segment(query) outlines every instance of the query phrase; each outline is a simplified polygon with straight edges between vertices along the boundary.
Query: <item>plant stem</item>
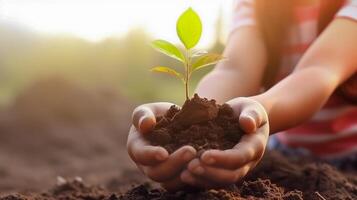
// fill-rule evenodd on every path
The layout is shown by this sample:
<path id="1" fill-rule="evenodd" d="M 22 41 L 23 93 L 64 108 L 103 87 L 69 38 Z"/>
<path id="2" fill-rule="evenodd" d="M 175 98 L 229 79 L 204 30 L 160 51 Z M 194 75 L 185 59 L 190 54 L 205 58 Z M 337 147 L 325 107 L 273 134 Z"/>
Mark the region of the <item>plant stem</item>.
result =
<path id="1" fill-rule="evenodd" d="M 189 100 L 189 85 L 188 87 L 189 83 L 188 80 L 186 80 L 185 85 L 185 90 L 186 100 Z M 187 79 L 187 75 L 186 78 Z"/>
<path id="2" fill-rule="evenodd" d="M 191 58 L 190 51 L 188 50 L 186 50 L 186 58 L 185 75 L 185 90 L 186 100 L 189 100 L 189 78 L 191 63 Z"/>

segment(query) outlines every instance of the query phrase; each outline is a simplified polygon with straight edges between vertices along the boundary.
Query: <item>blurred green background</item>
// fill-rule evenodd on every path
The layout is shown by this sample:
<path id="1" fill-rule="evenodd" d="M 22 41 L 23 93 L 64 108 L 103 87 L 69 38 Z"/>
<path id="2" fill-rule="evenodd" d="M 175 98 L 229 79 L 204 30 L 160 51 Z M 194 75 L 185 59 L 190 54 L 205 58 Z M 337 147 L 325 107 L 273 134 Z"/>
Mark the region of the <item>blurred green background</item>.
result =
<path id="1" fill-rule="evenodd" d="M 19 92 L 35 81 L 46 77 L 59 76 L 80 83 L 85 87 L 110 86 L 129 99 L 136 103 L 155 101 L 169 101 L 181 104 L 184 99 L 184 88 L 181 82 L 165 75 L 151 73 L 149 69 L 157 65 L 171 66 L 181 71 L 180 63 L 161 54 L 152 49 L 149 45 L 152 40 L 158 38 L 153 36 L 144 28 L 134 27 L 120 36 L 113 35 L 94 42 L 69 34 L 57 34 L 49 35 L 34 31 L 29 27 L 7 23 L 0 21 L 0 104 L 5 105 L 11 102 Z M 203 45 L 206 50 L 213 52 L 220 53 L 223 48 L 222 29 L 225 29 L 222 14 L 217 12 L 212 35 L 209 39 L 209 45 Z M 199 79 L 213 67 L 199 71 L 193 77 L 191 88 L 195 87 Z M 173 26 L 176 21 L 170 22 Z"/>
<path id="2" fill-rule="evenodd" d="M 157 39 L 164 39 L 179 44 L 175 29 L 177 17 L 191 5 L 201 17 L 203 24 L 202 38 L 196 50 L 203 49 L 218 53 L 222 51 L 225 32 L 228 28 L 226 11 L 231 10 L 231 4 L 226 0 L 69 0 L 0 0 L 0 193 L 6 191 L 43 191 L 54 184 L 56 176 L 69 177 L 81 177 L 88 183 L 110 183 L 117 180 L 133 184 L 127 177 L 133 175 L 132 171 L 138 172 L 126 153 L 126 140 L 131 120 L 131 113 L 135 106 L 145 102 L 166 101 L 182 104 L 185 98 L 184 87 L 180 81 L 164 74 L 153 73 L 149 70 L 156 65 L 165 65 L 181 70 L 180 63 L 150 48 L 150 41 Z M 193 75 L 191 90 L 195 87 L 198 80 L 213 67 L 204 69 Z"/>

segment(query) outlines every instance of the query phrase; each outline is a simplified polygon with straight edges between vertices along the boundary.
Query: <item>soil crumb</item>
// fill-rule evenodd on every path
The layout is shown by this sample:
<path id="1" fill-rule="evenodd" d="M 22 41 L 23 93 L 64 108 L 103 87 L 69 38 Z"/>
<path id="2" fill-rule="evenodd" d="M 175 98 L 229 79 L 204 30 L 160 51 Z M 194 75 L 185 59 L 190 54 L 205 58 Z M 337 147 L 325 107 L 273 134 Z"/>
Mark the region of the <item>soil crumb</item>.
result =
<path id="1" fill-rule="evenodd" d="M 185 145 L 191 145 L 199 152 L 209 149 L 229 149 L 238 143 L 243 133 L 239 126 L 238 117 L 235 116 L 232 108 L 227 104 L 220 105 L 216 104 L 215 100 L 209 100 L 205 98 L 200 98 L 196 93 L 193 98 L 186 101 L 181 110 L 175 106 L 171 107 L 164 116 L 157 117 L 157 123 L 153 130 L 147 135 L 147 139 L 154 145 L 162 146 L 170 153 Z"/>

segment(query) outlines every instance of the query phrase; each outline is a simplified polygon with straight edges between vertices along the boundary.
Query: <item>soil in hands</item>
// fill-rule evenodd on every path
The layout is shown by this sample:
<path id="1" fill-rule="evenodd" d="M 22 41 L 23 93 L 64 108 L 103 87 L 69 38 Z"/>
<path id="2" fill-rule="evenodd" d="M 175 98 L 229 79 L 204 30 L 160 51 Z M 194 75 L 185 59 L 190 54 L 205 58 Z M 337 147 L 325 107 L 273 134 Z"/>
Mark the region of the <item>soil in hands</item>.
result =
<path id="1" fill-rule="evenodd" d="M 238 117 L 234 115 L 233 109 L 228 104 L 218 105 L 215 100 L 209 100 L 205 98 L 200 98 L 196 93 L 193 98 L 186 101 L 180 110 L 177 106 L 173 106 L 168 110 L 164 116 L 158 116 L 156 125 L 151 132 L 147 135 L 147 139 L 154 145 L 158 145 L 163 147 L 170 153 L 185 145 L 189 145 L 194 147 L 199 152 L 209 149 L 218 149 L 222 150 L 231 148 L 238 143 L 243 133 L 239 126 Z"/>

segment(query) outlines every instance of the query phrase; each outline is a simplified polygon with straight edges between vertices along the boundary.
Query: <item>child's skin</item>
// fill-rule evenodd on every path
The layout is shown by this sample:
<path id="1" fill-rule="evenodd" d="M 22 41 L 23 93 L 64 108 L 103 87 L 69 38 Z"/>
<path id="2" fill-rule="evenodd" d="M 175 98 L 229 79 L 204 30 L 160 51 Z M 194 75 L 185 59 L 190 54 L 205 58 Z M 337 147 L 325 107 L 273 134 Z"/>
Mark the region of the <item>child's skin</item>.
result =
<path id="1" fill-rule="evenodd" d="M 325 30 L 308 50 L 297 65 L 293 73 L 262 94 L 257 95 L 261 85 L 261 81 L 266 63 L 266 51 L 260 34 L 256 27 L 246 27 L 236 30 L 231 36 L 225 50 L 224 55 L 229 58 L 228 62 L 221 63 L 201 81 L 196 91 L 201 96 L 215 99 L 220 103 L 227 103 L 232 106 L 241 126 L 246 133 L 238 144 L 232 149 L 223 151 L 211 150 L 204 152 L 200 158 L 196 158 L 196 152 L 192 147 L 186 146 L 169 155 L 167 151 L 161 147 L 150 146 L 142 137 L 155 123 L 155 116 L 163 113 L 173 104 L 167 103 L 156 103 L 142 105 L 135 109 L 133 115 L 133 126 L 130 131 L 128 141 L 128 150 L 131 157 L 141 170 L 150 178 L 161 183 L 166 188 L 170 190 L 178 189 L 186 184 L 207 188 L 212 188 L 234 183 L 247 174 L 260 160 L 264 152 L 269 134 L 277 132 L 297 125 L 308 119 L 323 106 L 335 89 L 357 71 L 357 23 L 347 19 L 337 18 Z M 250 96 L 245 99 L 239 96 Z"/>

